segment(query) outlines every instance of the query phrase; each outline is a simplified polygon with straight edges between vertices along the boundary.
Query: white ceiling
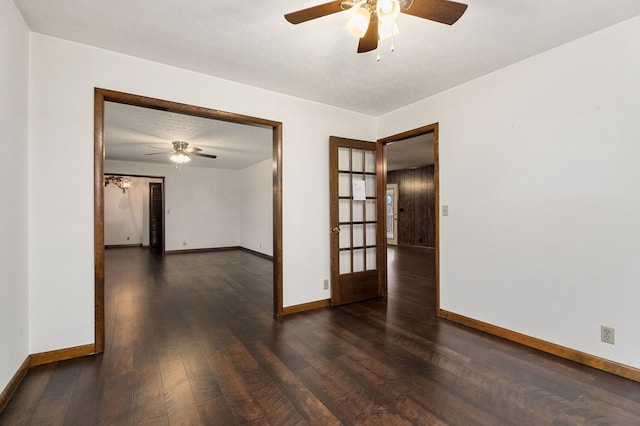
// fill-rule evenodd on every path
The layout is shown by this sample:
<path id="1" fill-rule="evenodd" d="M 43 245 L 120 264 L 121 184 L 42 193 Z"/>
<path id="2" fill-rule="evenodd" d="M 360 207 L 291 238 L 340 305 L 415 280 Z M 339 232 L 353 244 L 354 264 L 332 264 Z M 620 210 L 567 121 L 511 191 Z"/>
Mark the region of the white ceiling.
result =
<path id="1" fill-rule="evenodd" d="M 31 30 L 37 32 L 152 60 L 376 116 L 396 109 L 613 24 L 640 14 L 640 0 L 466 0 L 469 9 L 455 25 L 449 26 L 406 15 L 399 17 L 400 35 L 396 37 L 394 54 L 389 52 L 389 44 L 385 42 L 374 52 L 356 54 L 357 41 L 345 29 L 348 11 L 296 25 L 284 21 L 283 14 L 322 3 L 327 0 L 280 0 L 246 1 L 225 0 L 14 0 Z M 382 54 L 382 61 L 376 62 L 376 53 Z"/>
<path id="2" fill-rule="evenodd" d="M 187 141 L 191 147 L 202 148 L 202 153 L 218 155 L 216 160 L 194 156 L 188 167 L 201 167 L 231 169 L 243 169 L 264 160 L 272 157 L 272 129 L 246 125 L 111 102 L 106 101 L 104 111 L 104 130 L 105 158 L 109 160 L 140 162 L 155 164 L 172 165 L 168 158 L 173 149 L 171 141 Z M 387 167 L 389 171 L 423 167 L 434 163 L 434 133 L 426 134 L 386 144 Z"/>
<path id="3" fill-rule="evenodd" d="M 105 158 L 111 160 L 142 162 L 168 165 L 172 163 L 168 160 L 169 154 L 173 149 L 171 141 L 187 141 L 190 147 L 202 148 L 202 153 L 217 155 L 216 159 L 192 156 L 188 167 L 203 167 L 229 169 L 242 169 L 272 157 L 272 144 L 273 136 L 272 129 L 228 122 L 105 101 L 104 126 Z"/>
<path id="4" fill-rule="evenodd" d="M 434 164 L 434 133 L 430 133 L 386 144 L 387 168 L 388 171 L 411 169 L 422 167 Z"/>

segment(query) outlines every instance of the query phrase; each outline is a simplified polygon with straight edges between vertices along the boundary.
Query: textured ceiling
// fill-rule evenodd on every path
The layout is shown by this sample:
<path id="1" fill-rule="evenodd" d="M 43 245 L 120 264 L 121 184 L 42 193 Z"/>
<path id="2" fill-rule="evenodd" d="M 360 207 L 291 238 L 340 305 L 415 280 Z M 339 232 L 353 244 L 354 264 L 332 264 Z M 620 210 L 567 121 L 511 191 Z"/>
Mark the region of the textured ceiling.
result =
<path id="1" fill-rule="evenodd" d="M 321 3 L 326 0 L 269 1 L 169 0 L 15 0 L 31 30 L 37 32 L 152 60 L 376 116 L 393 110 L 608 26 L 640 14 L 640 0 L 467 0 L 468 10 L 456 24 L 449 26 L 402 14 L 399 19 L 400 34 L 395 41 L 395 52 L 389 52 L 389 42 L 382 42 L 377 51 L 356 55 L 357 41 L 345 29 L 348 11 L 296 25 L 289 24 L 282 16 L 286 13 Z M 375 62 L 378 52 L 383 60 Z"/>
<path id="2" fill-rule="evenodd" d="M 202 167 L 232 169 L 242 169 L 272 157 L 272 129 L 239 124 L 110 102 L 105 102 L 105 123 L 104 127 L 105 159 L 172 165 L 168 158 L 173 148 L 171 142 L 176 140 L 188 142 L 190 147 L 202 148 L 202 153 L 217 155 L 217 159 L 212 159 L 194 156 L 187 167 Z"/>
<path id="3" fill-rule="evenodd" d="M 434 164 L 434 133 L 429 133 L 414 137 L 386 144 L 387 168 L 388 171 L 412 169 Z"/>
<path id="4" fill-rule="evenodd" d="M 242 169 L 272 157 L 272 129 L 257 127 L 122 104 L 106 101 L 105 106 L 105 124 L 104 129 L 105 159 L 113 160 L 150 163 L 155 164 L 173 165 L 168 158 L 173 149 L 171 142 L 176 140 L 188 142 L 189 146 L 201 148 L 203 153 L 217 155 L 216 160 L 194 156 L 187 167 L 201 167 L 231 169 Z M 386 144 L 387 167 L 389 171 L 422 167 L 434 163 L 434 136 L 432 132 L 423 135 Z"/>

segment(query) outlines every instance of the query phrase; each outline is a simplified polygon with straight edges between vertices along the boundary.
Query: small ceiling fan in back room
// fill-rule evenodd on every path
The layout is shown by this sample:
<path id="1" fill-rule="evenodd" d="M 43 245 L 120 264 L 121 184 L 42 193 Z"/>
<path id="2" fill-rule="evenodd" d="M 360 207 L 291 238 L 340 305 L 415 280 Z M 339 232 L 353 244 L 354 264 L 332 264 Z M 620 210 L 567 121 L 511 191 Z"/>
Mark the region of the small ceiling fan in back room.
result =
<path id="1" fill-rule="evenodd" d="M 450 25 L 456 22 L 465 12 L 468 5 L 448 0 L 347 0 L 343 1 L 333 1 L 286 14 L 284 19 L 293 24 L 297 24 L 350 9 L 353 13 L 347 27 L 350 33 L 359 38 L 357 53 L 362 53 L 374 50 L 378 47 L 378 42 L 392 37 L 399 33 L 396 19 L 400 13 L 403 13 L 425 19 Z"/>
<path id="2" fill-rule="evenodd" d="M 189 147 L 189 143 L 182 141 L 172 141 L 173 151 L 168 151 L 143 154 L 147 155 L 170 154 L 169 159 L 173 162 L 179 165 L 185 164 L 191 160 L 190 156 L 197 156 L 212 159 L 218 158 L 216 155 L 201 153 L 202 149 L 195 147 Z M 165 149 L 163 148 L 158 148 L 153 146 L 149 147 L 156 149 Z"/>

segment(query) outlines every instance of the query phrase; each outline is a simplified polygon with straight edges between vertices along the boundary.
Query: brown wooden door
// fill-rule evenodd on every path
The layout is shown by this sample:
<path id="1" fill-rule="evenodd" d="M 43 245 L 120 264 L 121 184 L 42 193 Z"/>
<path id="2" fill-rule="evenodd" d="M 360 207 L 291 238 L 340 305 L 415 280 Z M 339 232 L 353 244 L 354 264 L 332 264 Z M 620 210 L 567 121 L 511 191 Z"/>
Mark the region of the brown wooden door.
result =
<path id="1" fill-rule="evenodd" d="M 332 305 L 339 305 L 386 295 L 386 269 L 382 262 L 387 260 L 382 251 L 384 247 L 384 215 L 378 211 L 385 206 L 378 203 L 380 196 L 379 185 L 379 163 L 376 143 L 335 137 L 331 136 L 330 141 L 330 189 L 331 261 Z"/>
<path id="2" fill-rule="evenodd" d="M 151 250 L 157 252 L 163 252 L 164 243 L 163 242 L 163 192 L 162 183 L 149 183 L 149 234 L 149 242 Z"/>

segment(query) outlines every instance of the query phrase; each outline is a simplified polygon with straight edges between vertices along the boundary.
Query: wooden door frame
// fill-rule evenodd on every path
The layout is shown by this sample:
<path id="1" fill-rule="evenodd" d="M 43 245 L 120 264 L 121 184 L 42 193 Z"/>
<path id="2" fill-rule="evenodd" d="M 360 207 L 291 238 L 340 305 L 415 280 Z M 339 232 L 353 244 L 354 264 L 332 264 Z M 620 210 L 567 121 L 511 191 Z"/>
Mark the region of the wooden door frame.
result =
<path id="1" fill-rule="evenodd" d="M 282 246 L 282 123 L 275 121 L 164 100 L 99 88 L 94 88 L 94 293 L 95 316 L 94 333 L 94 353 L 102 353 L 105 348 L 105 320 L 104 291 L 105 274 L 104 263 L 104 104 L 107 101 L 194 116 L 272 129 L 273 200 L 273 317 L 283 317 Z"/>
<path id="2" fill-rule="evenodd" d="M 378 168 L 379 174 L 377 179 L 379 188 L 382 187 L 386 192 L 387 178 L 387 160 L 385 147 L 388 143 L 400 141 L 426 134 L 433 133 L 434 137 L 434 175 L 435 197 L 435 259 L 436 263 L 435 267 L 436 307 L 436 314 L 441 317 L 440 300 L 440 230 L 439 223 L 440 212 L 439 169 L 439 123 L 432 124 L 410 130 L 383 138 L 377 141 L 378 148 L 380 152 L 379 159 L 381 163 Z M 387 242 L 385 237 L 383 244 L 383 251 L 385 259 L 384 270 L 385 289 L 386 287 L 386 260 Z M 386 214 L 384 208 L 385 206 L 380 197 L 378 214 Z M 383 231 L 386 237 L 386 221 L 385 219 Z"/>

